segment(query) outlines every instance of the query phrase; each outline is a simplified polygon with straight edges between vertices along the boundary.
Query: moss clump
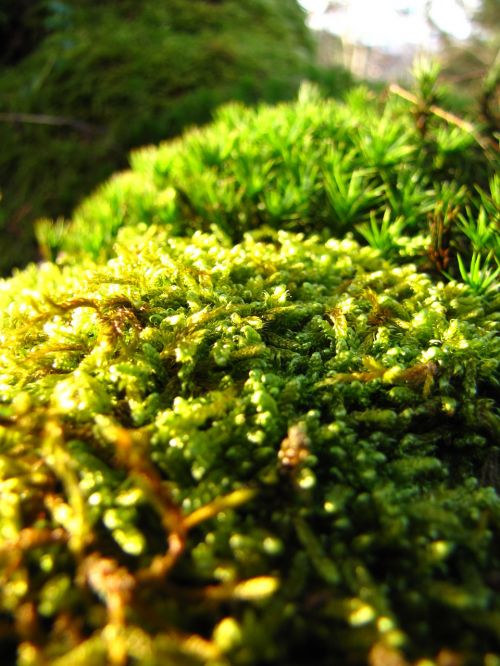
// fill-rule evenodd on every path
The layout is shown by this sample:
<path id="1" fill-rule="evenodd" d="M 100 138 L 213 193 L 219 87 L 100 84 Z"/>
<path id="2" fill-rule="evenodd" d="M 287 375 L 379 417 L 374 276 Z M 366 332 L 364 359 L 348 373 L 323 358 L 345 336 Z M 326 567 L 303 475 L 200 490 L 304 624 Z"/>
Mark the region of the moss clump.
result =
<path id="1" fill-rule="evenodd" d="M 19 639 L 22 664 L 44 657 L 54 664 L 123 662 L 125 653 L 138 663 L 183 663 L 194 644 L 200 652 L 190 657 L 203 663 L 312 663 L 344 663 L 348 657 L 361 664 L 371 648 L 403 649 L 422 658 L 447 647 L 478 659 L 494 650 L 497 642 L 500 502 L 495 490 L 499 423 L 493 401 L 498 385 L 497 301 L 484 302 L 458 283 L 434 284 L 411 265 L 393 268 L 374 251 L 350 240 L 325 242 L 282 231 L 247 235 L 239 245 L 225 246 L 211 233 L 175 239 L 157 227 L 123 228 L 108 264 L 59 268 L 51 263 L 29 269 L 2 285 L 2 498 L 1 513 L 3 584 L 1 600 L 4 627 Z M 200 633 L 199 645 L 186 636 Z"/>
<path id="2" fill-rule="evenodd" d="M 82 207 L 70 226 L 42 227 L 46 250 L 58 255 L 58 261 L 31 267 L 0 283 L 0 467 L 2 495 L 0 506 L 0 622 L 2 647 L 19 665 L 230 664 L 360 664 L 460 663 L 487 666 L 498 663 L 500 536 L 498 385 L 500 381 L 498 297 L 491 254 L 499 242 L 493 222 L 497 183 L 483 154 L 470 146 L 462 153 L 474 160 L 476 181 L 457 155 L 445 166 L 429 138 L 441 130 L 428 117 L 421 157 L 411 143 L 395 146 L 398 158 L 375 166 L 368 160 L 376 141 L 376 104 L 368 108 L 358 92 L 346 108 L 310 98 L 275 110 L 222 112 L 216 127 L 135 157 L 136 171 L 119 176 Z M 325 157 L 332 112 L 345 122 Z M 377 126 L 385 141 L 396 112 L 392 105 Z M 463 279 L 445 279 L 436 260 L 449 256 L 449 271 Z M 452 230 L 445 247 L 443 229 Z M 251 143 L 260 135 L 259 152 Z M 409 235 L 401 234 L 406 217 Z"/>
<path id="3" fill-rule="evenodd" d="M 10 33 L 5 41 L 5 66 L 0 75 L 0 137 L 2 145 L 0 160 L 0 190 L 4 194 L 0 212 L 0 241 L 7 244 L 14 235 L 18 240 L 16 248 L 0 259 L 1 274 L 16 265 L 23 265 L 34 256 L 32 224 L 36 217 L 68 215 L 79 201 L 115 170 L 127 166 L 127 152 L 133 147 L 159 141 L 178 134 L 185 126 L 209 121 L 212 110 L 220 103 L 235 99 L 253 103 L 258 99 L 273 101 L 294 97 L 300 81 L 312 69 L 312 41 L 304 22 L 304 13 L 295 0 L 226 0 L 215 2 L 204 0 L 109 0 L 97 3 L 80 0 L 23 2 L 0 9 L 0 28 Z M 36 115 L 41 124 L 26 119 L 26 114 Z M 47 115 L 57 117 L 55 126 L 46 119 Z"/>
<path id="4" fill-rule="evenodd" d="M 215 122 L 204 129 L 189 132 L 181 139 L 132 153 L 132 169 L 113 178 L 77 210 L 69 225 L 42 224 L 38 234 L 46 256 L 89 254 L 102 260 L 112 255 L 115 235 L 119 227 L 143 222 L 168 225 L 171 234 L 191 234 L 195 229 L 212 230 L 230 242 L 238 242 L 246 231 L 264 226 L 339 237 L 351 230 L 359 241 L 370 243 L 388 257 L 400 261 L 415 260 L 428 270 L 450 269 L 457 251 L 468 257 L 471 251 L 498 250 L 498 236 L 492 231 L 472 243 L 469 237 L 481 215 L 488 222 L 498 216 L 500 181 L 494 180 L 496 152 L 489 160 L 471 132 L 424 113 L 429 103 L 424 91 L 419 94 L 417 107 L 424 109 L 417 118 L 415 106 L 394 96 L 382 104 L 370 91 L 358 88 L 348 94 L 344 103 L 323 99 L 312 86 L 303 86 L 298 102 L 254 110 L 232 105 L 217 112 Z M 422 117 L 426 118 L 423 132 Z"/>

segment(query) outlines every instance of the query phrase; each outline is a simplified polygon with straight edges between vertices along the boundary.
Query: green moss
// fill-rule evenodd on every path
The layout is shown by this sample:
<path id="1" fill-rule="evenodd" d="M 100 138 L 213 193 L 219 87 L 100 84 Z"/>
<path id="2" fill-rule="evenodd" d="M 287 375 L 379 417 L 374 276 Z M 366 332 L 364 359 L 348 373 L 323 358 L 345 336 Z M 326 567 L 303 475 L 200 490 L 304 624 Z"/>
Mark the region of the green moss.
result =
<path id="1" fill-rule="evenodd" d="M 499 180 L 492 175 L 492 156 L 434 118 L 421 98 L 419 126 L 405 102 L 392 100 L 384 107 L 361 90 L 343 104 L 326 103 L 310 88 L 295 104 L 249 111 L 237 106 L 222 110 L 213 126 L 186 134 L 185 139 L 134 154 L 132 171 L 117 176 L 81 207 L 69 225 L 41 225 L 39 236 L 56 261 L 31 266 L 0 283 L 0 643 L 20 666 L 50 665 L 271 664 L 442 664 L 446 661 L 485 666 L 498 662 L 500 536 L 498 387 L 500 382 L 499 293 L 493 279 Z"/>
<path id="2" fill-rule="evenodd" d="M 119 227 L 146 222 L 168 226 L 171 234 L 189 234 L 198 229 L 212 231 L 231 242 L 239 242 L 245 232 L 262 226 L 339 237 L 351 230 L 359 241 L 379 249 L 385 256 L 404 263 L 411 259 L 427 270 L 451 269 L 458 276 L 455 256 L 458 250 L 468 259 L 472 252 L 498 251 L 498 235 L 492 231 L 490 222 L 499 218 L 500 182 L 494 178 L 497 155 L 487 156 L 469 132 L 431 116 L 427 123 L 427 135 L 418 130 L 412 105 L 393 96 L 383 103 L 365 88 L 352 91 L 344 103 L 323 99 L 314 87 L 304 86 L 296 103 L 254 110 L 235 105 L 217 111 L 216 121 L 206 128 L 190 131 L 181 139 L 132 153 L 132 169 L 114 177 L 81 205 L 68 226 L 43 223 L 38 232 L 46 256 L 74 257 L 83 252 L 103 260 L 112 255 L 114 238 Z M 480 233 L 481 223 L 490 233 Z"/>
<path id="3" fill-rule="evenodd" d="M 498 300 L 471 296 L 464 285 L 435 283 L 412 266 L 392 267 L 375 251 L 349 240 L 324 242 L 285 231 L 246 235 L 239 245 L 223 245 L 216 236 L 197 232 L 190 238 L 174 238 L 157 226 L 141 226 L 119 230 L 113 258 L 101 266 L 88 261 L 61 269 L 51 263 L 32 268 L 1 284 L 2 500 L 0 526 L 3 542 L 2 622 L 19 636 L 21 663 L 35 663 L 40 653 L 56 664 L 121 662 L 121 650 L 138 663 L 273 663 L 329 663 L 362 662 L 375 644 L 401 649 L 416 657 L 431 656 L 446 647 L 468 655 L 473 664 L 495 650 L 500 609 L 494 586 L 499 569 L 500 500 L 490 481 L 500 423 L 493 403 L 499 380 Z M 382 322 L 374 316 L 380 306 L 393 308 Z M 21 633 L 19 622 L 29 606 L 31 620 Z M 189 643 L 190 632 L 199 633 L 207 642 Z M 66 636 L 62 628 L 86 620 Z M 162 554 L 168 546 L 176 567 Z"/>

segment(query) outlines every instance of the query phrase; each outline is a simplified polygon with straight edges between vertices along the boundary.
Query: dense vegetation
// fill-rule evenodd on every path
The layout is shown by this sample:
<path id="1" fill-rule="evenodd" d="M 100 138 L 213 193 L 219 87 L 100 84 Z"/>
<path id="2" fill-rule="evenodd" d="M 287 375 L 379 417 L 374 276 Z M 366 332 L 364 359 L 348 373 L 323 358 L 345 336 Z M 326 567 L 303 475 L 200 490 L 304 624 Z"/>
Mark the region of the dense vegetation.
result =
<path id="1" fill-rule="evenodd" d="M 351 93 L 345 103 L 328 102 L 306 87 L 296 103 L 253 110 L 234 105 L 219 112 L 215 124 L 170 143 L 133 154 L 133 170 L 116 176 L 80 207 L 69 225 L 39 225 L 39 235 L 48 261 L 0 282 L 0 424 L 2 496 L 0 507 L 0 633 L 3 653 L 21 665 L 234 664 L 499 665 L 500 604 L 499 392 L 500 358 L 497 275 L 499 189 L 494 142 L 458 119 L 437 117 L 435 72 L 422 68 L 414 104 L 395 95 L 382 102 L 363 89 Z"/>
<path id="2" fill-rule="evenodd" d="M 68 215 L 79 200 L 118 168 L 125 168 L 128 149 L 177 135 L 184 126 L 208 121 L 212 110 L 222 102 L 235 99 L 253 103 L 260 98 L 272 101 L 294 97 L 301 79 L 311 74 L 313 45 L 296 0 L 226 0 L 215 2 L 207 0 L 107 0 L 99 3 L 82 0 L 11 2 L 0 1 L 0 71 L 0 190 L 4 196 L 0 206 L 0 244 L 10 243 L 10 251 L 0 257 L 0 270 L 3 274 L 14 265 L 25 265 L 34 255 L 32 221 L 38 217 Z"/>

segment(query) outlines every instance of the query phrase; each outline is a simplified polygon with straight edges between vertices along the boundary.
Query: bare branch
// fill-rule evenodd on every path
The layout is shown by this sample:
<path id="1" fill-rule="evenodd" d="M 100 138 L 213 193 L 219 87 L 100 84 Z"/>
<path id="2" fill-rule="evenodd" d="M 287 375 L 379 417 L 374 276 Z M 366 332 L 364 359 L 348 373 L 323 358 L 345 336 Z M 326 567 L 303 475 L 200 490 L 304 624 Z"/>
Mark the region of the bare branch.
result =
<path id="1" fill-rule="evenodd" d="M 0 122 L 16 124 L 33 124 L 53 126 L 66 126 L 76 130 L 84 134 L 90 135 L 103 134 L 106 130 L 101 127 L 95 126 L 79 120 L 67 117 L 42 114 L 34 114 L 26 113 L 8 112 L 6 113 L 0 113 Z"/>
<path id="2" fill-rule="evenodd" d="M 471 134 L 478 144 L 486 151 L 492 147 L 491 142 L 485 137 L 481 135 L 473 124 L 435 105 L 431 105 L 428 110 L 436 116 L 441 118 L 447 122 L 454 125 Z M 397 84 L 391 84 L 389 88 L 390 92 L 399 96 L 416 105 L 420 102 L 417 97 Z"/>

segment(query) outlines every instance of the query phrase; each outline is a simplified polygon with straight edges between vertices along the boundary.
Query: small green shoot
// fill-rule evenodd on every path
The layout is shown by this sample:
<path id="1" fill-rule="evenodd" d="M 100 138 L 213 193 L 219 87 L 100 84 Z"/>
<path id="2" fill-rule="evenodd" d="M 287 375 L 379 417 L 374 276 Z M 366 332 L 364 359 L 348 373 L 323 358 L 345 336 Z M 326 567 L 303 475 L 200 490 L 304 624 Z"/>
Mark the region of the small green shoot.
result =
<path id="1" fill-rule="evenodd" d="M 379 250 L 386 259 L 397 253 L 398 246 L 396 241 L 401 235 L 401 233 L 405 226 L 405 223 L 402 217 L 398 217 L 394 220 L 391 220 L 391 210 L 387 207 L 382 220 L 379 224 L 373 211 L 370 215 L 370 222 L 361 224 L 356 227 L 358 231 L 369 244 L 373 248 Z"/>
<path id="2" fill-rule="evenodd" d="M 500 265 L 496 258 L 497 267 L 494 271 L 489 265 L 494 252 L 490 251 L 486 257 L 481 268 L 481 256 L 478 252 L 474 252 L 471 258 L 469 268 L 467 269 L 461 256 L 457 254 L 459 269 L 463 282 L 477 295 L 484 295 L 497 289 L 498 285 L 497 278 L 500 273 Z M 444 273 L 449 277 L 448 273 Z"/>
<path id="3" fill-rule="evenodd" d="M 415 81 L 415 85 L 418 94 L 421 100 L 428 104 L 435 103 L 437 96 L 437 84 L 441 69 L 439 64 L 436 60 L 423 57 L 416 59 L 413 65 L 412 71 Z"/>
<path id="4" fill-rule="evenodd" d="M 460 230 L 471 242 L 474 251 L 478 252 L 485 249 L 500 250 L 500 235 L 497 230 L 488 217 L 485 209 L 481 207 L 477 216 L 474 216 L 469 207 L 467 210 L 467 216 L 459 215 L 459 219 L 458 226 Z"/>

